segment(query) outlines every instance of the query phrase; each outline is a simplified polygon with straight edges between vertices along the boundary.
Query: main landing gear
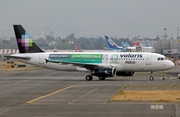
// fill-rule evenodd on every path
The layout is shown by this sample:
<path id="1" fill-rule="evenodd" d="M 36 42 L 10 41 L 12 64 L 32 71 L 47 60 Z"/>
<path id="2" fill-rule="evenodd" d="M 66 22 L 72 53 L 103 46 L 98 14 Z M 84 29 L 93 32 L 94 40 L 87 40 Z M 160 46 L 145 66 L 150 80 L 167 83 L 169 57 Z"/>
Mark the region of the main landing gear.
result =
<path id="1" fill-rule="evenodd" d="M 150 81 L 153 81 L 154 79 L 153 75 L 152 77 L 153 72 L 151 70 L 150 73 L 150 79 L 149 77 Z"/>
<path id="2" fill-rule="evenodd" d="M 88 75 L 84 78 L 88 81 L 89 81 L 93 80 L 93 76 L 92 75 Z M 105 80 L 107 78 L 103 76 L 98 76 L 99 78 L 99 80 Z"/>
<path id="3" fill-rule="evenodd" d="M 92 75 L 88 75 L 84 78 L 88 81 L 90 81 L 94 78 L 93 77 Z"/>

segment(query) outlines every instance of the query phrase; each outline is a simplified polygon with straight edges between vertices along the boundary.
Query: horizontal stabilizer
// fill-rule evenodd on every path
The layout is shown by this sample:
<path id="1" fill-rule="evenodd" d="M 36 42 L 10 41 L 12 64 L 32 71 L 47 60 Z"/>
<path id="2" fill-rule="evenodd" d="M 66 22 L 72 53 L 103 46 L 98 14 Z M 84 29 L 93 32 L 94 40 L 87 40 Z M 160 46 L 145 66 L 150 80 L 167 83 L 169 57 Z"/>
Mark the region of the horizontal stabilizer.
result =
<path id="1" fill-rule="evenodd" d="M 4 57 L 17 59 L 28 60 L 32 58 L 30 57 L 26 57 L 14 56 L 4 56 Z"/>

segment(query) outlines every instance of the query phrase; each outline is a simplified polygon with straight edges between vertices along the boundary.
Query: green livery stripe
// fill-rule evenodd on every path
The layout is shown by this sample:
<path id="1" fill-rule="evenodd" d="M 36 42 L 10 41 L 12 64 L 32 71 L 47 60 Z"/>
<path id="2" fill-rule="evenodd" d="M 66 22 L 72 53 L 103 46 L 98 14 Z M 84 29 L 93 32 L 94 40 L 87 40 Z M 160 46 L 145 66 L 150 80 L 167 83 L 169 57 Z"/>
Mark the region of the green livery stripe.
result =
<path id="1" fill-rule="evenodd" d="M 88 63 L 86 64 L 91 63 L 102 63 L 102 60 L 103 54 L 50 54 L 49 56 L 49 60 L 54 61 L 65 62 L 74 63 L 72 62 L 77 63 Z"/>
<path id="2" fill-rule="evenodd" d="M 70 54 L 70 58 L 73 59 L 102 59 L 103 54 Z"/>

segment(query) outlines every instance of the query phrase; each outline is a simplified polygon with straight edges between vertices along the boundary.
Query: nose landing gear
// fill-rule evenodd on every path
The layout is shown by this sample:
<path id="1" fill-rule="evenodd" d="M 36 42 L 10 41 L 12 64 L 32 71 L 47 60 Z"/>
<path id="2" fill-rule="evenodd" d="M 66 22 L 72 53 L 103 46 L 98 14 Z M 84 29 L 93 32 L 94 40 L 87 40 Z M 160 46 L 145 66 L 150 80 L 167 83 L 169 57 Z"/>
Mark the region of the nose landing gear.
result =
<path id="1" fill-rule="evenodd" d="M 153 81 L 154 79 L 153 74 L 152 76 L 153 72 L 151 70 L 150 73 L 150 79 L 149 77 L 150 81 Z"/>

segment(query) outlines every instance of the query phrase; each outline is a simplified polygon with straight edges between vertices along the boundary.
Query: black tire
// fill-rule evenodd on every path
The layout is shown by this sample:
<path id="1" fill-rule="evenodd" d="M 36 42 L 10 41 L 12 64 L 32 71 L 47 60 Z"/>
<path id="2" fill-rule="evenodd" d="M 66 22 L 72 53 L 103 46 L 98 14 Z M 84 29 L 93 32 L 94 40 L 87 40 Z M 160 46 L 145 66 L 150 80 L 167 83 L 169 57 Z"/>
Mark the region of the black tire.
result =
<path id="1" fill-rule="evenodd" d="M 154 77 L 151 77 L 149 78 L 151 82 L 152 81 L 154 80 Z"/>
<path id="2" fill-rule="evenodd" d="M 92 75 L 88 75 L 84 78 L 88 81 L 92 81 L 93 78 Z"/>

